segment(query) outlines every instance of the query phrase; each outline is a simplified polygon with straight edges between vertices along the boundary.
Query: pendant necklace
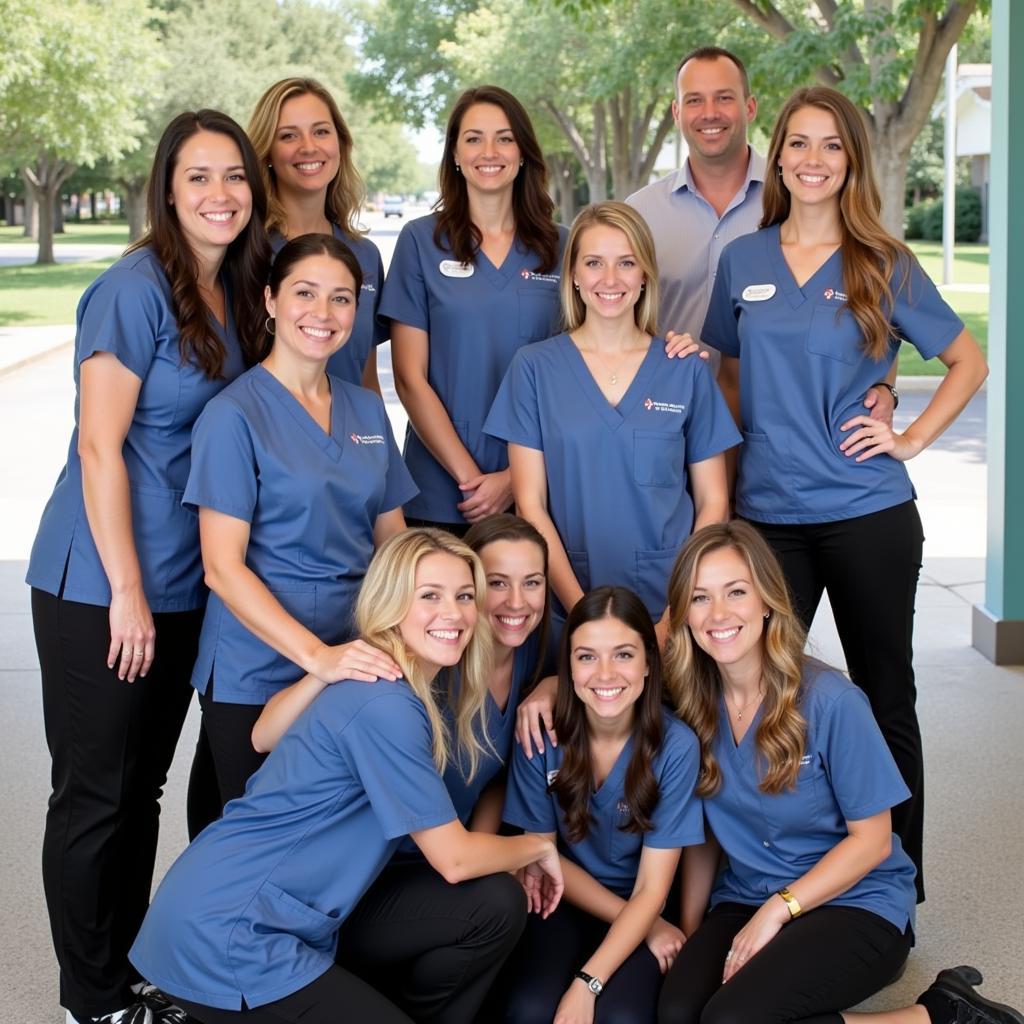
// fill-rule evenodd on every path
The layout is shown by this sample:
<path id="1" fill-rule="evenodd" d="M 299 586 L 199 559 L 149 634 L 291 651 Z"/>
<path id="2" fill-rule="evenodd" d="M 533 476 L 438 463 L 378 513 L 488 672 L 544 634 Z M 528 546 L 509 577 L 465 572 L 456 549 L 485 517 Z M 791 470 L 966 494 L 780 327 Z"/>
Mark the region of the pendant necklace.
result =
<path id="1" fill-rule="evenodd" d="M 742 721 L 744 714 L 751 705 L 755 705 L 760 702 L 764 695 L 763 691 L 759 690 L 755 695 L 747 700 L 740 708 L 733 699 L 732 703 L 737 721 Z M 726 694 L 727 704 L 730 698 Z"/>

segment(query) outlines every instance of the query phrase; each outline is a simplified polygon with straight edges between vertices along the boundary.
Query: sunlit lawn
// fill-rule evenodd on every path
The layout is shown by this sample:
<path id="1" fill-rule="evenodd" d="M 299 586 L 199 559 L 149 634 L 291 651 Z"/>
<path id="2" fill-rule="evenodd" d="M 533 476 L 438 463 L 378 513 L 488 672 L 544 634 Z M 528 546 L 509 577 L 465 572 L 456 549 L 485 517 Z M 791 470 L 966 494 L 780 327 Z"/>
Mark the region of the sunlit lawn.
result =
<path id="1" fill-rule="evenodd" d="M 74 323 L 77 304 L 84 290 L 114 259 L 46 266 L 25 265 L 13 266 L 0 266 L 0 326 L 26 326 Z"/>
<path id="2" fill-rule="evenodd" d="M 108 244 L 128 246 L 128 231 L 127 224 L 122 222 L 111 222 L 83 223 L 67 222 L 65 233 L 55 235 L 55 245 L 68 244 Z M 9 244 L 32 244 L 32 240 L 23 236 L 21 227 L 0 226 L 0 245 Z"/>

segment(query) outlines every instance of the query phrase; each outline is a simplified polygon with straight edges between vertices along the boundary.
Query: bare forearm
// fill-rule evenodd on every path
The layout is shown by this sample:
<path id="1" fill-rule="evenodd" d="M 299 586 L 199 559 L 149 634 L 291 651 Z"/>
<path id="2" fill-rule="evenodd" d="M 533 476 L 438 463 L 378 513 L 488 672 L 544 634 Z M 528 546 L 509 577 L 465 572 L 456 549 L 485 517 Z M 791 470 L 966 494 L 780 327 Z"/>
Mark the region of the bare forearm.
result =
<path id="1" fill-rule="evenodd" d="M 99 447 L 81 445 L 80 450 L 82 469 L 84 502 L 90 530 L 111 589 L 115 593 L 124 592 L 142 585 L 141 571 L 134 540 L 129 482 L 126 466 L 121 453 Z"/>
<path id="2" fill-rule="evenodd" d="M 460 439 L 443 404 L 427 380 L 422 377 L 406 378 L 396 375 L 396 389 L 413 427 L 422 442 L 453 479 L 460 482 L 471 479 L 478 475 L 480 470 Z"/>
<path id="3" fill-rule="evenodd" d="M 529 522 L 541 533 L 548 545 L 548 577 L 551 587 L 567 612 L 582 598 L 583 592 L 570 563 L 560 536 L 550 516 L 544 508 L 534 501 L 525 498 L 521 501 L 519 495 L 516 495 L 516 512 Z M 513 487 L 515 492 L 515 479 L 513 475 Z"/>
<path id="4" fill-rule="evenodd" d="M 605 981 L 610 977 L 645 939 L 663 909 L 665 893 L 649 889 L 634 892 L 613 921 L 604 940 L 582 967 L 584 971 Z"/>
<path id="5" fill-rule="evenodd" d="M 470 879 L 503 872 L 514 872 L 540 859 L 551 851 L 551 842 L 543 837 L 529 833 L 521 836 L 506 837 L 480 832 L 471 832 L 462 830 L 457 840 L 446 845 L 443 857 L 436 856 L 435 852 L 424 848 L 423 852 L 431 864 L 449 883 L 454 884 Z M 411 837 L 417 842 L 417 833 Z"/>
<path id="6" fill-rule="evenodd" d="M 282 736 L 328 684 L 315 676 L 307 674 L 299 681 L 273 695 L 265 706 L 253 728 L 252 743 L 255 750 L 264 754 L 273 750 Z"/>
<path id="7" fill-rule="evenodd" d="M 688 936 L 693 934 L 704 918 L 717 872 L 720 858 L 720 848 L 717 842 L 712 839 L 700 845 L 686 848 L 683 853 L 682 868 L 682 899 L 681 926 L 684 933 Z"/>
<path id="8" fill-rule="evenodd" d="M 627 901 L 607 888 L 581 867 L 563 856 L 562 861 L 562 868 L 565 885 L 564 898 L 576 906 L 602 921 L 611 924 L 625 908 Z"/>

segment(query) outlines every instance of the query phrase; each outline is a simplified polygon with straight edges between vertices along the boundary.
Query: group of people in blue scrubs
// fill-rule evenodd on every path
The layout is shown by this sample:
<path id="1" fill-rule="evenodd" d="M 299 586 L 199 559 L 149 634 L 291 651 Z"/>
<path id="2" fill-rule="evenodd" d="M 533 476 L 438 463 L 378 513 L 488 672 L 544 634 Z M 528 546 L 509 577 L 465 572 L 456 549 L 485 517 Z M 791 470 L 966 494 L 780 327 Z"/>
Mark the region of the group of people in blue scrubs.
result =
<path id="1" fill-rule="evenodd" d="M 44 880 L 68 1024 L 384 1021 L 859 1021 L 839 1011 L 891 981 L 913 944 L 915 859 L 892 834 L 890 812 L 913 796 L 913 686 L 881 674 L 878 695 L 803 657 L 805 626 L 823 590 L 858 575 L 893 604 L 860 610 L 865 673 L 899 660 L 890 648 L 909 631 L 920 539 L 904 462 L 948 427 L 985 375 L 980 351 L 905 249 L 883 234 L 857 110 L 832 90 L 801 90 L 785 107 L 772 141 L 763 230 L 725 248 L 703 335 L 724 354 L 718 384 L 684 339 L 661 335 L 654 242 L 642 217 L 624 203 L 595 203 L 567 230 L 554 224 L 543 157 L 524 107 L 498 86 L 468 89 L 449 116 L 436 212 L 403 228 L 386 281 L 379 254 L 356 226 L 362 195 L 349 131 L 331 95 L 312 79 L 286 79 L 265 92 L 246 133 L 227 116 L 206 109 L 177 116 L 159 142 L 147 200 L 150 231 L 82 296 L 76 340 L 76 425 L 66 465 L 44 514 L 28 571 L 54 780 L 44 839 Z M 160 796 L 193 688 L 199 692 L 203 721 L 189 788 L 190 845 L 168 873 L 149 908 Z M 862 400 L 905 338 L 950 368 L 932 403 L 900 435 Z M 970 1020 L 1024 1024 L 1022 1015 L 978 997 L 976 971 L 945 971 L 917 1006 L 875 1018 L 881 1024 Z M 400 456 L 378 389 L 375 347 L 388 336 L 410 431 Z M 878 709 L 889 699 L 904 717 L 906 764 Z M 755 525 L 728 524 L 732 474 L 738 514 Z M 798 966 L 812 959 L 815 985 L 800 984 Z M 558 677 L 540 681 L 556 650 Z"/>

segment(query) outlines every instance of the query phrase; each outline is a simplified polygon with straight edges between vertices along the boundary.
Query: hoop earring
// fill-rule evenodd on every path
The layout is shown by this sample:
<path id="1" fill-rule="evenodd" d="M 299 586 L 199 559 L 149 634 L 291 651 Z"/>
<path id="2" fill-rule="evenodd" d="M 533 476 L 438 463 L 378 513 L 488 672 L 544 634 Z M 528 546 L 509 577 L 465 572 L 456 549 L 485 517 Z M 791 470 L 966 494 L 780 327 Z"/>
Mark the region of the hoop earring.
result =
<path id="1" fill-rule="evenodd" d="M 455 169 L 457 173 L 461 173 L 461 165 L 457 162 L 455 162 Z"/>
<path id="2" fill-rule="evenodd" d="M 268 335 L 273 336 L 275 335 L 275 318 L 268 316 L 265 321 L 265 331 Z"/>

